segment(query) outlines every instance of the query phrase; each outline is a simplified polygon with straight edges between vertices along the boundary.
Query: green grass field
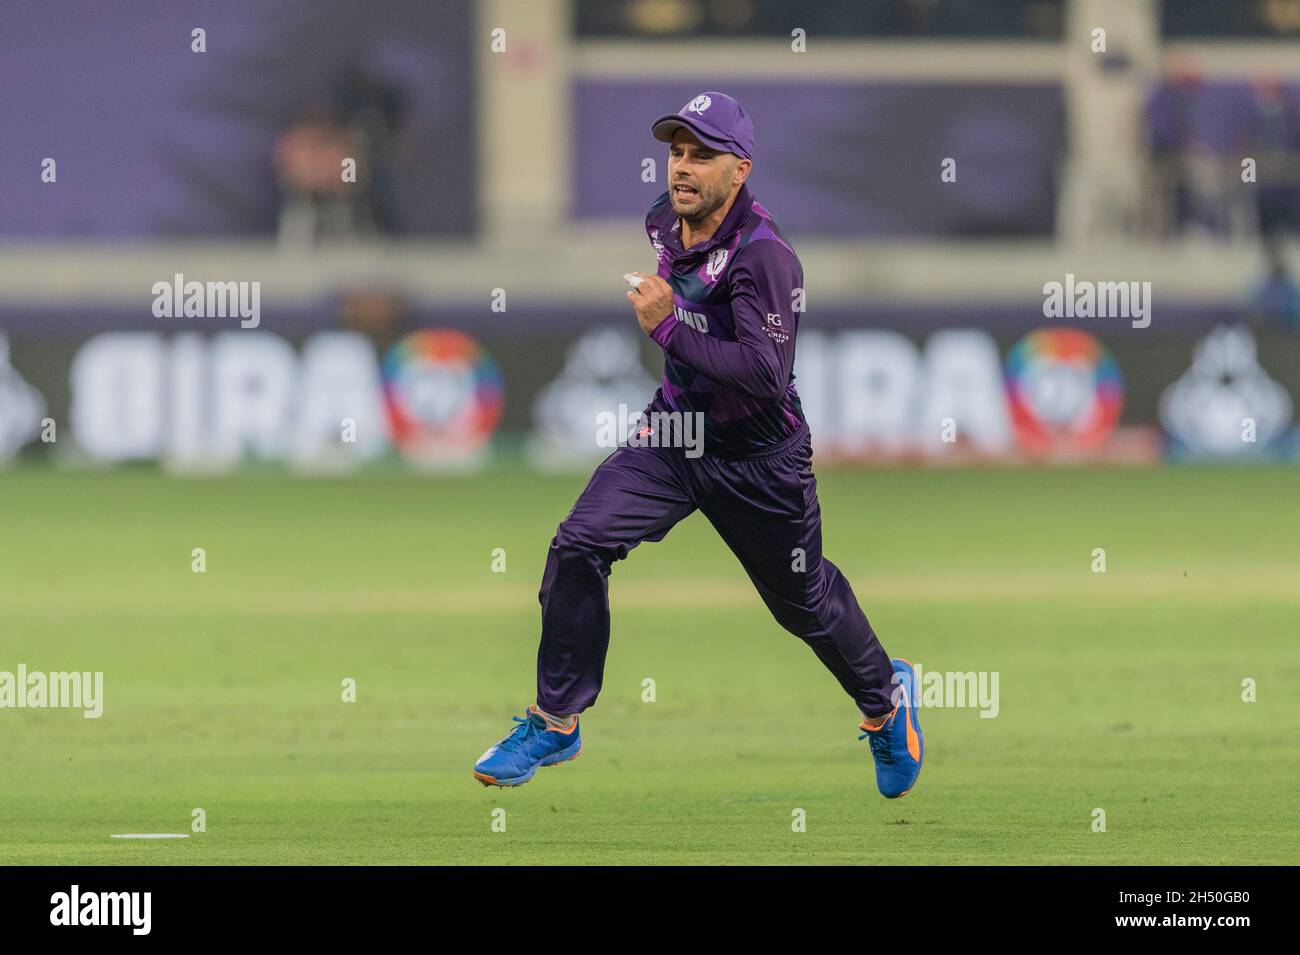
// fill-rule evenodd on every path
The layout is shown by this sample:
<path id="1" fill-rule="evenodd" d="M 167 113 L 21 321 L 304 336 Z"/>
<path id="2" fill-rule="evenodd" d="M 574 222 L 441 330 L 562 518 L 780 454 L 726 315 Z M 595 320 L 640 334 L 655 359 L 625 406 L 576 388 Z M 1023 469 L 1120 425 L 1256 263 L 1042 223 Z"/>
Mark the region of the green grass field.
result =
<path id="1" fill-rule="evenodd" d="M 0 709 L 0 862 L 29 864 L 422 863 L 1297 864 L 1300 853 L 1300 475 L 1290 470 L 826 472 L 820 475 L 828 555 L 845 570 L 888 650 L 933 670 L 1000 672 L 1000 715 L 983 720 L 976 709 L 924 709 L 927 765 L 915 790 L 900 802 L 879 798 L 853 706 L 807 648 L 772 622 L 737 564 L 698 515 L 616 566 L 610 587 L 615 624 L 603 697 L 584 718 L 585 754 L 515 790 L 484 789 L 469 776 L 472 763 L 532 698 L 540 573 L 550 536 L 586 480 L 507 471 L 451 480 L 387 474 L 347 480 L 248 475 L 226 479 L 166 478 L 148 470 L 74 474 L 22 469 L 0 477 L 0 670 L 104 670 L 106 707 L 97 721 L 72 710 Z M 205 809 L 208 831 L 183 841 L 120 842 L 113 832 L 188 832 L 193 808 Z M 1107 573 L 1091 573 L 1093 547 L 1107 549 Z M 193 547 L 206 548 L 207 573 L 191 573 Z M 1242 702 L 1242 679 L 1257 680 L 1258 702 Z M 356 679 L 358 701 L 341 702 L 341 682 Z M 657 701 L 641 702 L 642 679 L 656 680 Z M 506 549 L 506 573 L 492 573 L 492 550 Z M 791 832 L 793 809 L 806 810 L 807 832 Z M 1093 809 L 1106 810 L 1107 832 L 1091 832 Z M 493 809 L 506 808 L 506 832 L 491 831 Z"/>

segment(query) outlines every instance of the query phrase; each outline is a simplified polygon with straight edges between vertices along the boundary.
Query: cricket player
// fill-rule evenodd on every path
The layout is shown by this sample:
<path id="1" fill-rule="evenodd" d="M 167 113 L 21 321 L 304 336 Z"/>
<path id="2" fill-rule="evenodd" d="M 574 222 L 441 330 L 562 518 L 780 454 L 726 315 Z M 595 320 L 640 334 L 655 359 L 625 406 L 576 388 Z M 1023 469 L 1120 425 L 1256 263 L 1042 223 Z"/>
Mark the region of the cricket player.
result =
<path id="1" fill-rule="evenodd" d="M 644 541 L 661 541 L 675 524 L 699 509 L 742 564 L 778 624 L 808 644 L 862 712 L 860 739 L 869 739 L 878 788 L 886 798 L 905 796 L 919 775 L 923 757 L 915 673 L 908 661 L 889 659 L 840 570 L 822 555 L 820 514 L 808 430 L 793 381 L 795 341 L 803 297 L 802 265 L 770 214 L 745 186 L 755 156 L 753 123 L 738 102 L 723 93 L 706 92 L 652 123 L 652 136 L 669 144 L 668 191 L 657 197 L 646 217 L 646 232 L 658 258 L 657 274 L 631 273 L 629 297 L 641 328 L 664 352 L 663 382 L 642 417 L 646 424 L 599 465 L 550 544 L 539 595 L 542 613 L 536 697 L 511 733 L 481 756 L 472 774 L 485 785 L 516 786 L 531 780 L 537 768 L 571 760 L 581 753 L 579 717 L 598 697 L 611 630 L 607 586 L 611 566 Z M 685 451 L 670 425 L 694 414 L 703 422 L 703 453 Z"/>

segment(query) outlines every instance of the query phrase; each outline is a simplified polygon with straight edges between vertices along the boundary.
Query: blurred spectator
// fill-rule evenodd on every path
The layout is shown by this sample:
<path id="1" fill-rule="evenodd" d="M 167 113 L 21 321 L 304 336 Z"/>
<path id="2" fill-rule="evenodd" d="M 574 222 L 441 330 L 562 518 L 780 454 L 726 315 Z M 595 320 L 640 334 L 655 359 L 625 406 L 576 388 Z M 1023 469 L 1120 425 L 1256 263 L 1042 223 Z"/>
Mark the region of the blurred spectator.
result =
<path id="1" fill-rule="evenodd" d="M 383 233 L 395 233 L 402 230 L 393 167 L 395 147 L 406 120 L 405 98 L 396 86 L 381 79 L 360 65 L 353 65 L 345 73 L 335 93 L 337 114 L 359 144 L 364 160 L 359 171 L 361 211 L 368 227 Z"/>
<path id="2" fill-rule="evenodd" d="M 1254 104 L 1254 145 L 1253 154 L 1257 161 L 1257 182 L 1256 197 L 1260 232 L 1267 239 L 1282 231 L 1296 232 L 1300 219 L 1300 120 L 1294 99 L 1278 79 L 1268 76 L 1257 79 L 1252 88 Z"/>
<path id="3" fill-rule="evenodd" d="M 392 345 L 408 331 L 410 323 L 406 302 L 399 295 L 376 286 L 356 288 L 346 292 L 338 304 L 339 322 L 342 328 L 364 335 L 373 343 L 377 355 L 384 356 Z"/>
<path id="4" fill-rule="evenodd" d="M 355 188 L 343 180 L 343 160 L 358 157 L 357 143 L 351 133 L 331 117 L 327 107 L 317 102 L 306 108 L 299 117 L 277 140 L 274 147 L 274 164 L 281 195 L 279 238 L 282 247 L 310 248 L 324 235 L 346 235 L 354 231 L 357 222 L 353 207 Z"/>
<path id="5" fill-rule="evenodd" d="M 1204 92 L 1201 76 L 1186 63 L 1175 62 L 1165 82 L 1158 86 L 1148 102 L 1146 117 L 1151 148 L 1153 173 L 1156 181 L 1154 218 L 1157 234 L 1172 235 L 1196 229 L 1222 233 L 1227 232 L 1227 219 L 1222 204 L 1222 163 L 1214 156 L 1195 115 Z"/>
<path id="6" fill-rule="evenodd" d="M 1151 152 L 1153 217 L 1156 232 L 1164 236 L 1200 231 L 1223 237 L 1249 235 L 1254 227 L 1266 238 L 1280 232 L 1295 232 L 1300 221 L 1300 118 L 1294 94 L 1276 77 L 1259 77 L 1249 88 L 1227 81 L 1208 84 L 1185 61 L 1175 61 L 1165 80 L 1152 93 L 1145 113 Z M 1248 157 L 1255 159 L 1255 182 L 1242 189 L 1242 160 Z"/>
<path id="7" fill-rule="evenodd" d="M 1285 261 L 1282 244 L 1275 235 L 1266 239 L 1264 246 L 1267 261 L 1265 276 L 1252 293 L 1249 310 L 1253 318 L 1266 323 L 1275 324 L 1292 333 L 1300 333 L 1300 290 Z"/>

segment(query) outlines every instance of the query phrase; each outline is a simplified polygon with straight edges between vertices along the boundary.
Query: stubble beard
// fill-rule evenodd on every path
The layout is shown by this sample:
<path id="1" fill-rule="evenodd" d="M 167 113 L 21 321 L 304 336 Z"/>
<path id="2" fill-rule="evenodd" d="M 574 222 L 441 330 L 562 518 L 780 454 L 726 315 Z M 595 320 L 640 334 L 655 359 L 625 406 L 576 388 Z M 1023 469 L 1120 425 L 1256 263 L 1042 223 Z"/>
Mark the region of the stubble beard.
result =
<path id="1" fill-rule="evenodd" d="M 680 218 L 692 228 L 698 227 L 724 204 L 730 191 L 727 186 L 720 183 L 713 189 L 700 188 L 699 193 L 701 205 L 699 209 L 689 214 L 679 213 Z"/>

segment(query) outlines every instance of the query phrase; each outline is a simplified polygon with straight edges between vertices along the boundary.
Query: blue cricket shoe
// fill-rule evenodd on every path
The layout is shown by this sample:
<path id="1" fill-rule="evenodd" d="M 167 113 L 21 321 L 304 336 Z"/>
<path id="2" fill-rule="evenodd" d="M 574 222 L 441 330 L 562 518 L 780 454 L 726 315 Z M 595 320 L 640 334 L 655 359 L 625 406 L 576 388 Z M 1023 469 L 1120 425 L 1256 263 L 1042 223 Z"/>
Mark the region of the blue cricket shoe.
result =
<path id="1" fill-rule="evenodd" d="M 548 766 L 572 760 L 580 754 L 582 747 L 576 715 L 570 730 L 550 730 L 545 720 L 530 707 L 523 717 L 511 717 L 518 724 L 511 733 L 484 753 L 475 765 L 472 775 L 486 786 L 512 787 L 522 785 L 530 780 L 539 766 Z"/>
<path id="2" fill-rule="evenodd" d="M 896 683 L 901 691 L 898 695 L 898 703 L 880 727 L 872 728 L 864 722 L 858 727 L 864 731 L 859 739 L 868 739 L 875 765 L 878 790 L 887 798 L 898 798 L 907 794 L 915 783 L 921 771 L 924 751 L 923 739 L 917 714 L 919 695 L 914 668 L 907 660 L 896 659 L 891 662 L 897 675 Z"/>

